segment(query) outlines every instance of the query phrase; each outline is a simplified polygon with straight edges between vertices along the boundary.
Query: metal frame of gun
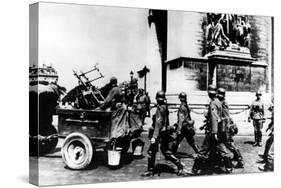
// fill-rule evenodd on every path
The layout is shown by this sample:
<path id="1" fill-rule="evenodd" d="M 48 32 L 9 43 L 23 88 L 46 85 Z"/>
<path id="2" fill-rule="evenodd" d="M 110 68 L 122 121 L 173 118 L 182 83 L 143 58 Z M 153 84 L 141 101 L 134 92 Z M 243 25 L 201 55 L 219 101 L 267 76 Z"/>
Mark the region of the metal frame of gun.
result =
<path id="1" fill-rule="evenodd" d="M 80 71 L 82 73 L 80 74 L 73 70 L 74 76 L 78 79 L 79 83 L 80 84 L 84 86 L 88 91 L 90 91 L 91 96 L 99 103 L 101 103 L 105 100 L 103 96 L 99 90 L 95 88 L 92 84 L 92 82 L 101 78 L 104 78 L 104 75 L 102 74 L 97 66 L 96 64 L 94 67 L 94 68 L 84 73 Z M 85 75 L 95 71 L 96 71 L 98 72 L 100 76 L 91 80 Z"/>
<path id="2" fill-rule="evenodd" d="M 96 64 L 94 67 L 94 68 L 88 71 L 83 73 L 82 70 L 81 72 L 80 70 L 81 74 L 77 76 L 82 77 L 86 80 L 86 84 L 88 84 L 99 79 L 104 78 L 104 75 L 102 74 Z M 88 79 L 88 77 L 86 77 L 86 74 L 88 74 L 94 71 L 97 71 L 98 72 L 100 76 L 91 80 Z"/>

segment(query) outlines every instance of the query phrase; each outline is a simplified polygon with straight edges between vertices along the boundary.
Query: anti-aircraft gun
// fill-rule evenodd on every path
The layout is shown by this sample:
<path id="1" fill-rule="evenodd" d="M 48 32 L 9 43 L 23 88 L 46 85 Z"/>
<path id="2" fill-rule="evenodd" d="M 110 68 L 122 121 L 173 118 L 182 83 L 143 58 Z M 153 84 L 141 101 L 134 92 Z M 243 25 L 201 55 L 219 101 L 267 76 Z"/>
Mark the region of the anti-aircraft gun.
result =
<path id="1" fill-rule="evenodd" d="M 72 70 L 74 75 L 78 80 L 78 86 L 77 86 L 69 92 L 68 93 L 62 100 L 63 103 L 74 103 L 74 107 L 80 109 L 93 109 L 97 107 L 104 101 L 104 97 L 101 93 L 99 89 L 91 83 L 99 79 L 104 78 L 104 76 L 100 71 L 96 64 L 94 68 L 86 72 L 81 72 L 80 74 L 76 71 Z M 93 72 L 94 72 L 98 73 L 98 77 L 91 79 L 89 79 L 86 75 Z"/>

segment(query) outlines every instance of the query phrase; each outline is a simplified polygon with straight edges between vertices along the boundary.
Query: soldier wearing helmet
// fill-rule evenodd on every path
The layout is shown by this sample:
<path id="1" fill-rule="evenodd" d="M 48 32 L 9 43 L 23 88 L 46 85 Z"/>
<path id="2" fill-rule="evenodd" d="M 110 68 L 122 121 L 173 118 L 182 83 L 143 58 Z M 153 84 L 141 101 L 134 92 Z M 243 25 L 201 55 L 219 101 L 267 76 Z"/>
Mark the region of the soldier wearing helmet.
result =
<path id="1" fill-rule="evenodd" d="M 264 104 L 262 100 L 261 99 L 262 93 L 259 91 L 257 91 L 256 94 L 256 98 L 252 103 L 250 106 L 250 111 L 248 119 L 249 123 L 251 120 L 253 121 L 254 133 L 255 142 L 254 142 L 253 146 L 257 146 L 261 147 L 262 137 L 262 131 L 264 120 Z"/>
<path id="2" fill-rule="evenodd" d="M 236 168 L 243 168 L 244 166 L 243 158 L 238 148 L 235 144 L 233 139 L 234 133 L 232 130 L 234 130 L 235 126 L 231 117 L 230 116 L 229 112 L 229 108 L 228 104 L 225 99 L 225 93 L 226 93 L 224 88 L 219 88 L 217 94 L 217 96 L 222 106 L 222 118 L 221 129 L 220 131 L 223 138 L 224 143 L 227 149 L 232 152 L 234 156 L 234 160 L 238 161 L 235 167 Z"/>
<path id="3" fill-rule="evenodd" d="M 207 131 L 206 138 L 204 138 L 208 140 L 203 142 L 208 145 L 203 146 L 205 151 L 204 150 L 205 153 L 208 157 L 210 164 L 209 164 L 213 169 L 220 159 L 222 159 L 224 163 L 224 165 L 219 167 L 224 173 L 230 173 L 232 170 L 232 164 L 227 150 L 224 143 L 223 136 L 223 132 L 221 128 L 222 118 L 222 106 L 220 101 L 219 100 L 218 101 L 216 88 L 214 86 L 210 85 L 208 88 L 208 93 L 210 100 L 209 107 L 208 105 L 207 122 Z M 197 171 L 196 167 L 193 167 L 193 171 Z M 193 164 L 196 164 L 196 160 L 195 163 Z"/>
<path id="4" fill-rule="evenodd" d="M 223 125 L 222 120 L 223 116 L 222 111 L 222 105 L 218 98 L 217 99 L 217 95 L 218 91 L 215 95 L 213 91 L 214 90 L 209 90 L 209 96 L 211 101 L 210 102 L 208 110 L 209 126 L 211 136 L 210 137 L 210 152 L 209 157 L 215 164 L 218 159 L 219 158 L 223 159 L 224 163 L 224 165 L 225 166 L 221 167 L 221 170 L 226 173 L 230 173 L 232 170 L 232 164 L 227 150 L 225 144 L 224 133 L 225 135 L 225 128 L 221 125 Z M 223 92 L 220 91 L 219 95 L 221 95 Z"/>
<path id="5" fill-rule="evenodd" d="M 156 95 L 156 99 L 157 103 L 155 115 L 153 116 L 154 122 L 153 121 L 154 127 L 154 129 L 152 133 L 151 132 L 150 145 L 148 151 L 148 167 L 147 171 L 142 174 L 142 176 L 153 176 L 155 171 L 154 168 L 155 168 L 155 164 L 156 152 L 157 154 L 159 143 L 160 145 L 161 151 L 165 158 L 169 160 L 177 166 L 178 170 L 178 175 L 185 175 L 184 166 L 177 157 L 173 154 L 171 150 L 170 137 L 168 129 L 170 129 L 168 115 L 169 117 L 169 112 L 167 107 L 165 94 L 163 91 L 159 91 Z"/>
<path id="6" fill-rule="evenodd" d="M 204 153 L 208 153 L 209 149 L 209 143 L 211 134 L 210 131 L 210 118 L 209 111 L 207 110 L 204 115 L 206 119 L 205 122 L 205 124 L 199 129 L 201 130 L 205 129 L 205 137 L 203 141 L 203 143 L 201 147 L 201 151 L 199 152 Z M 216 86 L 212 85 L 209 85 L 208 88 L 207 92 L 210 99 L 211 100 L 215 98 L 216 96 L 217 90 Z"/>
<path id="7" fill-rule="evenodd" d="M 260 162 L 265 163 L 264 165 L 259 167 L 259 170 L 264 171 L 273 171 L 273 164 L 274 162 L 272 157 L 269 153 L 270 150 L 274 141 L 274 107 L 273 96 L 271 99 L 271 103 L 268 110 L 271 112 L 271 117 L 269 119 L 271 120 L 269 124 L 268 125 L 268 129 L 267 127 L 266 132 L 270 131 L 269 136 L 266 142 L 263 155 L 260 156 L 264 159 Z"/>
<path id="8" fill-rule="evenodd" d="M 109 93 L 104 101 L 104 102 L 100 107 L 100 109 L 104 110 L 110 107 L 111 110 L 115 110 L 117 109 L 117 105 L 121 103 L 122 99 L 122 91 L 120 87 L 117 86 L 118 82 L 116 77 L 111 77 L 110 81 L 111 91 L 110 89 Z"/>
<path id="9" fill-rule="evenodd" d="M 144 89 L 140 88 L 139 91 L 138 95 L 136 96 L 137 108 L 137 109 L 139 112 L 140 119 L 142 120 L 142 124 L 144 124 L 146 113 L 146 108 L 147 110 L 146 104 L 147 106 L 146 100 L 146 96 L 144 92 Z"/>
<path id="10" fill-rule="evenodd" d="M 176 153 L 179 145 L 184 138 L 186 138 L 186 140 L 188 143 L 198 155 L 199 151 L 199 149 L 195 142 L 194 138 L 193 138 L 195 133 L 194 126 L 194 122 L 191 117 L 190 114 L 190 109 L 187 102 L 187 96 L 185 92 L 181 92 L 178 97 L 181 103 L 178 109 L 177 116 L 177 123 L 178 127 L 177 128 L 177 132 L 176 141 L 173 147 L 173 152 Z"/>

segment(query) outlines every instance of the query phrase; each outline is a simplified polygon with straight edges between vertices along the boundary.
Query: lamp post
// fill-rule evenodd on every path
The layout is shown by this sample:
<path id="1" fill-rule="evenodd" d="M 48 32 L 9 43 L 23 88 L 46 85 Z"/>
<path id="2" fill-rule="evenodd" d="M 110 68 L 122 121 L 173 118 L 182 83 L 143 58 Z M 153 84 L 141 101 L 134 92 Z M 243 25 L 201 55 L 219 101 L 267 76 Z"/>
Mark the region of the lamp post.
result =
<path id="1" fill-rule="evenodd" d="M 147 77 L 146 77 L 148 72 L 151 71 L 145 66 L 144 65 L 143 69 L 139 70 L 138 73 L 138 74 L 140 78 L 144 77 L 144 90 L 146 93 L 146 81 Z"/>
<path id="2" fill-rule="evenodd" d="M 133 77 L 134 73 L 132 70 L 130 73 L 130 87 L 131 95 L 130 99 L 131 97 L 130 103 L 132 104 L 134 99 L 133 88 Z"/>
<path id="3" fill-rule="evenodd" d="M 133 82 L 133 78 L 134 72 L 132 71 L 130 72 L 131 84 Z"/>

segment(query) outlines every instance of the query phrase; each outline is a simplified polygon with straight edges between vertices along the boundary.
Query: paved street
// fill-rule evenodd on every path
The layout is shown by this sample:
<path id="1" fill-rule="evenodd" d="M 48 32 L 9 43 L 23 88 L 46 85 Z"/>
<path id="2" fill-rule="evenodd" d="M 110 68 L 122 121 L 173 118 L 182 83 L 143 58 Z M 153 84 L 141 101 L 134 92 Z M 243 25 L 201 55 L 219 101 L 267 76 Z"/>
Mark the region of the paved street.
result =
<path id="1" fill-rule="evenodd" d="M 161 173 L 159 177 L 157 174 L 153 177 L 141 177 L 140 174 L 146 170 L 147 160 L 145 157 L 140 159 L 133 159 L 130 148 L 128 155 L 124 158 L 122 167 L 115 169 L 110 169 L 107 165 L 107 160 L 106 153 L 102 151 L 98 151 L 96 154 L 96 163 L 91 169 L 79 171 L 70 170 L 66 168 L 61 158 L 60 149 L 63 140 L 60 140 L 55 152 L 46 156 L 39 158 L 39 168 L 40 174 L 39 179 L 40 185 L 61 184 L 93 183 L 136 180 L 156 179 L 163 178 L 175 178 L 179 177 L 175 173 L 176 167 L 164 159 L 163 155 L 157 154 L 157 163 L 160 168 L 161 166 Z M 258 154 L 263 152 L 264 147 L 254 147 L 250 144 L 253 140 L 253 136 L 236 136 L 235 140 L 241 151 L 245 161 L 245 169 L 234 169 L 233 174 L 246 173 L 253 173 L 260 172 L 258 169 L 259 163 L 256 162 L 260 160 Z M 191 169 L 194 159 L 194 153 L 184 139 L 179 149 L 178 154 L 182 161 L 188 169 Z M 195 139 L 200 146 L 203 139 L 203 135 L 198 135 Z M 144 132 L 143 138 L 145 139 L 145 151 L 147 150 L 148 142 L 147 136 Z M 263 136 L 263 145 L 267 137 Z M 30 162 L 34 161 L 35 159 L 31 157 Z"/>

